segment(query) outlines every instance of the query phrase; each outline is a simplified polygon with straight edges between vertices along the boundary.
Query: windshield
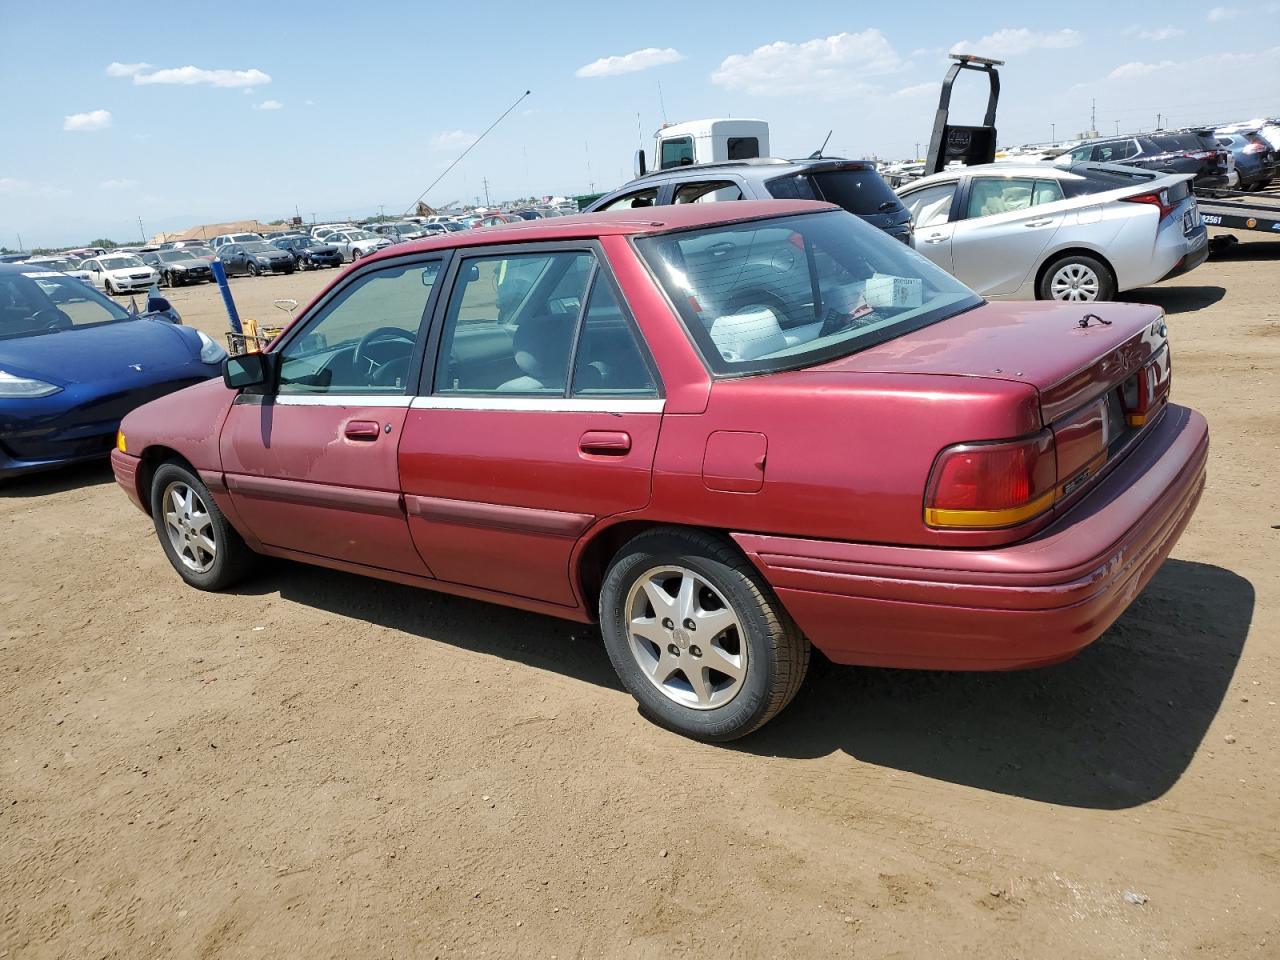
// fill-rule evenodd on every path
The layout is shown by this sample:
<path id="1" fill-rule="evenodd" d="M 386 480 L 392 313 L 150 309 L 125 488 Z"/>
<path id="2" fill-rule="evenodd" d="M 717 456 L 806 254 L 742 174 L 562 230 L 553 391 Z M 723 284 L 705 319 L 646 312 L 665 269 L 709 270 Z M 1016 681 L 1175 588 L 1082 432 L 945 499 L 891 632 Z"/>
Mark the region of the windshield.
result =
<path id="1" fill-rule="evenodd" d="M 270 244 L 263 241 L 254 241 L 241 244 L 241 248 L 245 251 L 251 253 L 264 253 L 271 254 L 279 252 L 277 248 Z"/>
<path id="2" fill-rule="evenodd" d="M 169 263 L 192 259 L 193 255 L 187 250 L 179 251 L 166 251 L 162 252 L 157 255 L 162 262 Z"/>
<path id="3" fill-rule="evenodd" d="M 348 232 L 348 239 L 354 241 L 372 239 L 376 239 L 375 235 L 363 230 L 356 230 Z"/>
<path id="4" fill-rule="evenodd" d="M 0 274 L 0 340 L 49 334 L 73 328 L 133 320 L 134 316 L 82 281 L 55 271 L 40 270 L 21 274 Z"/>
<path id="5" fill-rule="evenodd" d="M 804 199 L 825 200 L 861 217 L 896 210 L 900 205 L 898 199 L 879 174 L 873 169 L 847 169 L 808 173 L 774 179 L 767 184 L 770 194 L 778 199 Z"/>
<path id="6" fill-rule="evenodd" d="M 28 261 L 29 265 L 61 271 L 73 270 L 77 268 L 77 263 L 70 259 L 61 258 L 34 262 Z"/>
<path id="7" fill-rule="evenodd" d="M 740 223 L 638 239 L 635 243 L 659 280 L 712 371 L 721 374 L 763 372 L 810 365 L 860 350 L 954 315 L 984 302 L 975 293 L 909 248 L 849 213 L 837 211 Z"/>
<path id="8" fill-rule="evenodd" d="M 133 256 L 114 256 L 112 257 L 103 258 L 100 262 L 104 269 L 108 270 L 125 269 L 145 266 L 141 260 Z"/>

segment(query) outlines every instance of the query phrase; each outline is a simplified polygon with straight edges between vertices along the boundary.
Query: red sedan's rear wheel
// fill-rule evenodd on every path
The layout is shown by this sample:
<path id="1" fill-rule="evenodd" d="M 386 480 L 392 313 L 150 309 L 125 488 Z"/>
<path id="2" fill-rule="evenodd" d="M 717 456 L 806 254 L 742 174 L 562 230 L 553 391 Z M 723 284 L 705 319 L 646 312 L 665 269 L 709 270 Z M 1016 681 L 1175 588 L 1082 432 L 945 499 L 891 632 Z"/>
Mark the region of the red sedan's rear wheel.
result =
<path id="1" fill-rule="evenodd" d="M 767 585 L 747 560 L 729 543 L 700 531 L 672 528 L 642 533 L 621 550 L 609 567 L 601 590 L 600 621 L 606 647 L 618 676 L 646 714 L 660 724 L 689 737 L 710 741 L 729 741 L 760 728 L 788 704 L 798 690 L 807 670 L 811 647 Z"/>

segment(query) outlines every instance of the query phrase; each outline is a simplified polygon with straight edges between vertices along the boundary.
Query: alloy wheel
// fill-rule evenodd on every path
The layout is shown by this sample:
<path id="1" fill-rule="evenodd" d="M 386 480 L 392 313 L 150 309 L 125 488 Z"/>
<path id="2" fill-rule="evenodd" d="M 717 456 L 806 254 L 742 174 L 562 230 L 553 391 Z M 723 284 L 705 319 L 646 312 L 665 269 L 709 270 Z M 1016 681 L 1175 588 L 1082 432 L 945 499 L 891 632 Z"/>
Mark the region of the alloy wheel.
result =
<path id="1" fill-rule="evenodd" d="M 217 546 L 209 510 L 198 493 L 189 485 L 180 481 L 174 481 L 167 486 L 162 498 L 165 529 L 174 552 L 186 568 L 197 573 L 206 573 L 213 565 L 217 556 Z"/>
<path id="2" fill-rule="evenodd" d="M 1050 291 L 1053 299 L 1072 301 L 1092 301 L 1098 298 L 1101 284 L 1100 279 L 1095 271 L 1084 264 L 1072 262 L 1064 265 L 1053 274 L 1050 283 Z"/>
<path id="3" fill-rule="evenodd" d="M 646 678 L 665 696 L 676 703 L 697 710 L 715 709 L 729 703 L 740 691 L 746 678 L 748 651 L 740 620 L 726 599 L 706 578 L 684 566 L 663 566 L 650 569 L 636 579 L 627 596 L 626 611 L 629 650 Z"/>

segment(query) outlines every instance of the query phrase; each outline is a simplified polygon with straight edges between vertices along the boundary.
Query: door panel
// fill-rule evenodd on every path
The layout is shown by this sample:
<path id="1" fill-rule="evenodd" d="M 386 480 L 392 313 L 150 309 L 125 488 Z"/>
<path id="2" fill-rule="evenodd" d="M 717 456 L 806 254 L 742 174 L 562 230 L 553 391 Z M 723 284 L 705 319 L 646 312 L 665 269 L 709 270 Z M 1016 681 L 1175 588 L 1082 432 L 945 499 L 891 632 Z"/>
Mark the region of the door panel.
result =
<path id="1" fill-rule="evenodd" d="M 951 250 L 955 276 L 982 295 L 999 296 L 1014 293 L 1026 279 L 1062 223 L 1064 214 L 1062 202 L 1036 202 L 1044 193 L 1033 178 L 975 177 L 970 182 L 965 219 L 955 222 Z"/>
<path id="2" fill-rule="evenodd" d="M 240 514 L 252 532 L 265 544 L 351 562 L 422 575 L 430 574 L 409 537 L 400 497 L 397 450 L 406 417 L 408 397 L 389 407 L 369 398 L 330 396 L 325 404 L 299 403 L 300 398 L 282 397 L 263 403 L 236 402 L 222 430 L 220 445 L 227 486 Z M 370 425 L 380 432 L 370 438 Z"/>
<path id="3" fill-rule="evenodd" d="M 651 472 L 661 420 L 662 400 L 593 402 L 575 400 L 518 402 L 421 397 L 410 410 L 400 448 L 400 470 L 412 537 L 436 578 L 568 605 L 576 603 L 569 577 L 569 558 L 579 536 L 597 519 L 641 508 L 649 502 Z M 588 434 L 609 434 L 609 448 Z M 612 412 L 580 409 L 592 406 L 611 408 Z"/>

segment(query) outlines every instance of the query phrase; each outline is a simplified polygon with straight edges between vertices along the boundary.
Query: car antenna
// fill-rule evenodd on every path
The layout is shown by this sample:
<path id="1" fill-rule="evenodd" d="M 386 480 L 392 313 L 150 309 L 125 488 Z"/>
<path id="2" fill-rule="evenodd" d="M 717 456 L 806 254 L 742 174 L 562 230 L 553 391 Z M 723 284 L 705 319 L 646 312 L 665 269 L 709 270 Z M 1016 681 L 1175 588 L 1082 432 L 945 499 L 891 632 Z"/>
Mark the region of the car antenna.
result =
<path id="1" fill-rule="evenodd" d="M 815 151 L 809 155 L 808 159 L 818 159 L 822 158 L 825 149 L 834 130 L 829 130 L 829 131 L 821 146 Z"/>

